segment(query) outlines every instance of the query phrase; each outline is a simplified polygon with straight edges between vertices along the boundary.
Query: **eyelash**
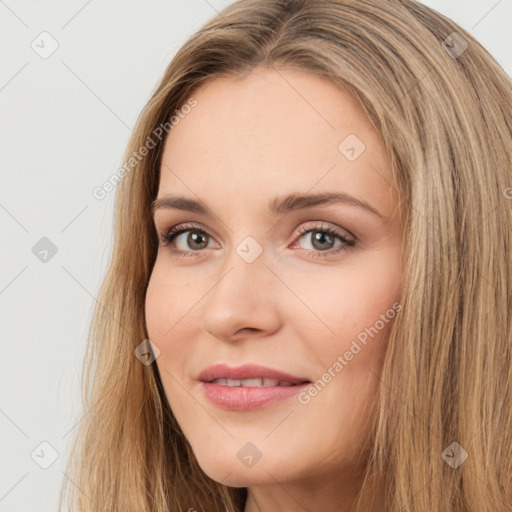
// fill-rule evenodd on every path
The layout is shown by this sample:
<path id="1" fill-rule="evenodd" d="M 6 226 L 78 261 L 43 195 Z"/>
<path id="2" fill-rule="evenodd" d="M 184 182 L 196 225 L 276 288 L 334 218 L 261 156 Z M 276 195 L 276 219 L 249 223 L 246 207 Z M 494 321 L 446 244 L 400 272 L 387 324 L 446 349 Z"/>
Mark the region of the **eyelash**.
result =
<path id="1" fill-rule="evenodd" d="M 304 250 L 314 257 L 326 258 L 347 250 L 355 245 L 355 241 L 346 238 L 337 230 L 330 226 L 323 227 L 319 225 L 312 227 L 301 227 L 297 235 L 298 240 L 306 233 L 316 231 L 329 234 L 341 240 L 343 245 L 325 251 L 311 250 Z M 179 235 L 188 231 L 196 231 L 201 233 L 212 239 L 212 237 L 198 225 L 193 223 L 184 223 L 171 228 L 162 235 L 161 244 L 164 247 L 169 245 Z M 194 257 L 196 253 L 202 252 L 201 250 L 191 251 L 183 251 L 170 248 L 172 253 L 179 257 Z"/>

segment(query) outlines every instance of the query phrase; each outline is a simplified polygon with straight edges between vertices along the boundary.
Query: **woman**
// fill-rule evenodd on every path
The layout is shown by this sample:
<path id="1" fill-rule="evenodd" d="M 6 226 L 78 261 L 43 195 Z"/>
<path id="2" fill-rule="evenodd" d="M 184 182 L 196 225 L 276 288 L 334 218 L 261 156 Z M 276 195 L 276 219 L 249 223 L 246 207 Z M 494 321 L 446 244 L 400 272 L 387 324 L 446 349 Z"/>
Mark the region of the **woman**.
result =
<path id="1" fill-rule="evenodd" d="M 188 41 L 175 56 L 138 121 L 125 155 L 136 160 L 118 184 L 113 259 L 103 285 L 91 330 L 84 385 L 84 414 L 75 439 L 69 470 L 71 510 L 204 511 L 322 510 L 343 511 L 506 511 L 512 506 L 512 332 L 511 311 L 512 85 L 506 73 L 468 32 L 433 10 L 411 0 L 326 1 L 241 0 L 228 6 Z"/>

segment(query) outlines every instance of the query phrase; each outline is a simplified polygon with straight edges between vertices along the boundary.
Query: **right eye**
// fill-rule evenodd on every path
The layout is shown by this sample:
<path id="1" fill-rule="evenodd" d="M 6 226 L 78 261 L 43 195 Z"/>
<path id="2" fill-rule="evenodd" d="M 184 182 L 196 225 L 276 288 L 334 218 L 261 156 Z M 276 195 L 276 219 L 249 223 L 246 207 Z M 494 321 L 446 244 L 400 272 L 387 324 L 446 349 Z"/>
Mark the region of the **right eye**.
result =
<path id="1" fill-rule="evenodd" d="M 178 256 L 193 256 L 193 252 L 199 252 L 203 249 L 208 248 L 208 239 L 213 240 L 199 225 L 191 223 L 185 223 L 173 227 L 163 234 L 161 238 L 161 245 L 165 247 L 170 246 L 170 251 Z M 181 243 L 186 246 L 181 249 L 173 246 L 177 243 L 175 242 Z M 187 236 L 182 237 L 185 233 Z"/>

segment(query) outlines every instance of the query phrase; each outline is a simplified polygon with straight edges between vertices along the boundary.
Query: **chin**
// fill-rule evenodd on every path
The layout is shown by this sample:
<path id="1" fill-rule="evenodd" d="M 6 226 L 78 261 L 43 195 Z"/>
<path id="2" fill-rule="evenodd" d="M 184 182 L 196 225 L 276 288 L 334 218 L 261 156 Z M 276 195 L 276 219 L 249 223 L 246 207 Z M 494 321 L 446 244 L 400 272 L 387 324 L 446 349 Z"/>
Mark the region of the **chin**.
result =
<path id="1" fill-rule="evenodd" d="M 245 467 L 239 460 L 235 454 L 233 458 L 228 459 L 224 458 L 220 459 L 216 457 L 198 458 L 198 463 L 205 474 L 210 478 L 224 485 L 231 487 L 246 487 L 266 484 L 275 483 L 275 479 L 281 480 L 283 476 L 279 474 L 281 464 L 277 464 L 274 469 L 267 464 L 263 464 L 263 458 L 253 468 Z"/>

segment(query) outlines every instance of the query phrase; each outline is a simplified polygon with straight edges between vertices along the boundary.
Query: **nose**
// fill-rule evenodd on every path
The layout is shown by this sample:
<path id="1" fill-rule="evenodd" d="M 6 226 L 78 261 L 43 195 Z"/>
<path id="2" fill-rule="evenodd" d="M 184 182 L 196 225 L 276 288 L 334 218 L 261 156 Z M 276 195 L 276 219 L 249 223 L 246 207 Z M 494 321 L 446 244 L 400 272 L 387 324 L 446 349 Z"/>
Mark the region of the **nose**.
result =
<path id="1" fill-rule="evenodd" d="M 263 251 L 254 261 L 245 259 L 234 248 L 223 266 L 219 270 L 218 276 L 203 302 L 202 326 L 205 331 L 217 338 L 224 341 L 238 341 L 247 336 L 265 337 L 279 329 L 280 325 L 279 290 L 279 281 L 267 266 L 267 260 Z"/>

